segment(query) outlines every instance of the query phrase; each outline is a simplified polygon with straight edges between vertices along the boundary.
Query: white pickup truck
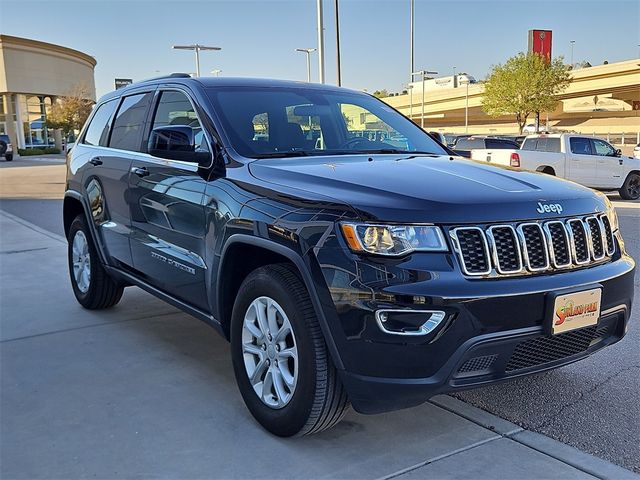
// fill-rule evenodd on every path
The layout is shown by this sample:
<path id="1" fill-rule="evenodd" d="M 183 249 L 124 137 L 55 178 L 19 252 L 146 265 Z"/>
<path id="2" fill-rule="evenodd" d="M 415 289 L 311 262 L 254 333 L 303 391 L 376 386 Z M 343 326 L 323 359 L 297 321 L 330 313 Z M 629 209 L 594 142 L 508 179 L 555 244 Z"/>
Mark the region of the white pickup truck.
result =
<path id="1" fill-rule="evenodd" d="M 516 168 L 546 173 L 577 182 L 586 186 L 601 190 L 618 190 L 622 199 L 635 200 L 640 198 L 640 158 L 622 156 L 621 152 L 602 139 L 571 134 L 546 134 L 527 136 L 519 150 L 504 149 L 500 150 L 484 149 L 471 150 L 471 159 L 502 165 L 509 165 Z"/>

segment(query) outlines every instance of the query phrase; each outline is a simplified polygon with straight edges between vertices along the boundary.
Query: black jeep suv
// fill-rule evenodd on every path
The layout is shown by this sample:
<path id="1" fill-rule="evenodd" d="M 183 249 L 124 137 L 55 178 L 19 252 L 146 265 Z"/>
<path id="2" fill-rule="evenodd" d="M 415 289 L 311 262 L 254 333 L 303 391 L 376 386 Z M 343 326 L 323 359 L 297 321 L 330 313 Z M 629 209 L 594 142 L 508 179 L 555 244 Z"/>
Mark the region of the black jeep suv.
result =
<path id="1" fill-rule="evenodd" d="M 89 310 L 115 306 L 126 286 L 136 285 L 213 326 L 230 341 L 236 380 L 248 409 L 265 428 L 280 436 L 315 433 L 336 424 L 351 403 L 359 413 L 377 413 L 421 404 L 432 395 L 496 382 L 568 364 L 620 340 L 625 335 L 633 293 L 634 261 L 626 254 L 614 210 L 606 197 L 582 186 L 543 174 L 499 168 L 456 157 L 395 110 L 370 95 L 331 86 L 282 81 L 218 78 L 195 79 L 178 74 L 125 87 L 100 99 L 69 157 L 64 212 L 71 282 L 78 302 Z"/>

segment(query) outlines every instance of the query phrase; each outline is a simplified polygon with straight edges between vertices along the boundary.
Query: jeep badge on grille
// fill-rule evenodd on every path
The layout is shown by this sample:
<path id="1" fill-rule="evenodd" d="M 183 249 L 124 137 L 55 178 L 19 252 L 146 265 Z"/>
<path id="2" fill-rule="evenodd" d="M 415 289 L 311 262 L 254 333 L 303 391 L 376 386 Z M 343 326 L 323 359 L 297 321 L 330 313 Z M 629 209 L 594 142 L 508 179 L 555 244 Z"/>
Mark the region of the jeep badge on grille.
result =
<path id="1" fill-rule="evenodd" d="M 558 213 L 562 213 L 563 209 L 561 205 L 557 203 L 553 204 L 544 204 L 540 202 L 537 203 L 538 207 L 536 211 L 542 214 L 543 213 L 552 213 L 550 212 Z"/>

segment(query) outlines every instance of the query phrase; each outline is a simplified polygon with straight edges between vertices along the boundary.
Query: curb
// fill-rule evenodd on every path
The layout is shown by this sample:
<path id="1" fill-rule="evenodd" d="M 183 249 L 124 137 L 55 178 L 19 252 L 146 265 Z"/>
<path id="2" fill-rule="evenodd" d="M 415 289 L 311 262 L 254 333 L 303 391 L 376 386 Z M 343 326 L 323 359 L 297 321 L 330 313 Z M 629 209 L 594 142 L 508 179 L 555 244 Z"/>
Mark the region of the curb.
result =
<path id="1" fill-rule="evenodd" d="M 448 395 L 440 395 L 432 398 L 429 402 L 503 436 L 593 476 L 604 479 L 619 480 L 640 480 L 640 476 L 624 468 L 541 434 L 523 429 L 517 425 Z"/>

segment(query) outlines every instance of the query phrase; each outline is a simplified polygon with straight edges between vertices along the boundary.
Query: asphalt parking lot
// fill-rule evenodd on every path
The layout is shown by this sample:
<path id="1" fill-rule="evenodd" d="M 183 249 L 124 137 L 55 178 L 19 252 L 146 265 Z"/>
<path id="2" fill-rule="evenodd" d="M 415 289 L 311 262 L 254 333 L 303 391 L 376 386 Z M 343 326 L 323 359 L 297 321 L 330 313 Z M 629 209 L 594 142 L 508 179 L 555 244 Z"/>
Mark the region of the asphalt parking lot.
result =
<path id="1" fill-rule="evenodd" d="M 450 397 L 439 397 L 420 407 L 390 414 L 367 417 L 351 413 L 337 428 L 312 438 L 293 440 L 272 438 L 257 426 L 243 404 L 234 382 L 227 344 L 211 329 L 138 289 L 128 289 L 122 302 L 109 312 L 88 312 L 76 304 L 67 280 L 65 250 L 60 224 L 64 166 L 59 159 L 45 159 L 0 165 L 0 249 L 0 357 L 1 361 L 0 478 L 15 478 L 224 477 L 389 478 L 394 476 L 449 478 L 582 478 L 601 477 L 620 478 L 628 472 L 606 469 L 589 457 L 532 433 L 536 431 L 633 470 L 640 471 L 640 356 L 638 352 L 638 308 L 634 312 L 629 333 L 622 342 L 582 362 L 548 373 L 459 395 L 462 400 L 517 424 L 511 424 Z M 615 200 L 627 247 L 636 258 L 640 258 L 640 204 Z M 21 182 L 41 184 L 35 189 L 20 187 Z"/>

